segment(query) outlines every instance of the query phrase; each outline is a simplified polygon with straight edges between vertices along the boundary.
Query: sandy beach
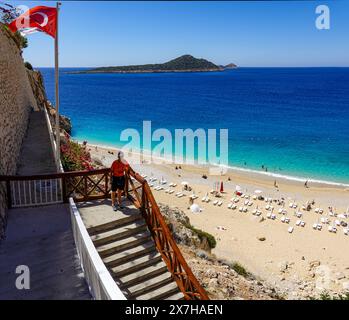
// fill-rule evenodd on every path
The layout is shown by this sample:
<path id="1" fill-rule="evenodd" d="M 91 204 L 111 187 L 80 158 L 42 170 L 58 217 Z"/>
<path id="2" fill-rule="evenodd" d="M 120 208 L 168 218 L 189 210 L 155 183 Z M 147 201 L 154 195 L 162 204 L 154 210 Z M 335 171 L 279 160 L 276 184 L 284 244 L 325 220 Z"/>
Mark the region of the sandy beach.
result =
<path id="1" fill-rule="evenodd" d="M 220 176 L 212 176 L 208 175 L 208 168 L 201 166 L 181 165 L 181 169 L 175 169 L 176 165 L 166 162 L 154 164 L 149 162 L 149 156 L 144 156 L 142 164 L 133 164 L 130 155 L 124 155 L 136 171 L 147 176 L 148 181 L 152 178 L 158 178 L 153 183 L 153 192 L 158 202 L 179 208 L 186 213 L 195 227 L 213 234 L 217 241 L 217 247 L 211 251 L 216 257 L 239 263 L 257 277 L 282 291 L 287 299 L 296 299 L 310 297 L 325 291 L 334 294 L 349 290 L 349 236 L 343 233 L 349 220 L 346 216 L 349 205 L 349 189 L 344 186 L 310 182 L 308 189 L 304 185 L 304 181 L 289 180 L 255 173 L 231 170 Z M 106 166 L 110 166 L 116 156 L 115 149 L 101 146 L 88 145 L 93 159 L 98 159 Z M 199 213 L 193 213 L 189 208 L 189 196 L 194 193 L 199 197 L 194 202 L 203 210 Z M 224 191 L 218 199 L 210 192 L 218 181 L 224 183 Z M 260 190 L 263 197 L 274 199 L 271 203 L 262 200 L 254 199 L 255 190 Z M 241 188 L 241 193 L 250 196 L 249 199 L 234 196 L 238 184 Z M 177 183 L 172 194 L 165 192 L 170 182 Z M 238 199 L 235 210 L 228 208 L 232 198 Z M 182 182 L 187 181 L 193 191 L 183 191 Z M 301 209 L 308 202 L 314 202 L 310 211 Z M 159 181 L 161 178 L 167 181 L 158 192 L 155 187 L 160 185 Z M 336 233 L 327 231 L 330 225 L 336 227 Z M 207 194 L 211 201 L 203 203 L 202 198 Z M 322 225 L 322 230 L 314 230 L 313 224 Z M 262 213 L 258 216 L 252 213 L 257 207 Z M 216 200 L 224 202 L 220 206 L 213 204 Z M 178 198 L 175 193 L 182 192 L 185 196 Z M 240 207 L 246 207 L 247 212 L 239 212 Z M 275 201 L 284 199 L 284 206 Z M 322 209 L 324 213 L 316 213 L 316 208 Z M 272 212 L 266 209 L 268 205 L 274 208 Z M 297 207 L 289 208 L 290 203 L 295 203 Z M 330 214 L 329 206 L 333 208 L 334 215 Z M 279 213 L 280 209 L 285 209 L 285 214 Z M 288 223 L 281 221 L 286 218 L 290 219 Z M 271 214 L 275 215 L 275 219 L 268 218 Z M 207 174 L 207 179 L 202 178 L 202 174 Z M 293 231 L 289 232 L 289 227 L 293 227 Z M 275 179 L 277 187 L 273 186 Z M 297 218 L 296 213 L 302 215 Z"/>

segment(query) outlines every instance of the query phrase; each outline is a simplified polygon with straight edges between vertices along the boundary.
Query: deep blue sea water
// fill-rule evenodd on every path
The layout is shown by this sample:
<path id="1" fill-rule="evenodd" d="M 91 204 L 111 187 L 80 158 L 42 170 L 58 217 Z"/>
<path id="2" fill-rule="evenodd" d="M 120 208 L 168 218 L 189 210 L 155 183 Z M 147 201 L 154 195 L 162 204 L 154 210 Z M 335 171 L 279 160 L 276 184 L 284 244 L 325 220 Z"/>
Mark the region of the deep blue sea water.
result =
<path id="1" fill-rule="evenodd" d="M 153 129 L 166 128 L 173 130 L 177 128 L 229 128 L 229 165 L 247 169 L 260 170 L 263 164 L 269 171 L 278 174 L 344 183 L 349 183 L 349 68 L 240 68 L 232 71 L 208 73 L 125 74 L 67 74 L 73 69 L 61 69 L 60 82 L 61 112 L 71 118 L 73 125 L 73 136 L 77 139 L 107 145 L 120 145 L 119 134 L 124 128 L 134 128 L 141 130 L 143 120 L 151 120 Z M 54 102 L 54 69 L 40 69 L 44 76 L 46 89 L 50 100 Z"/>

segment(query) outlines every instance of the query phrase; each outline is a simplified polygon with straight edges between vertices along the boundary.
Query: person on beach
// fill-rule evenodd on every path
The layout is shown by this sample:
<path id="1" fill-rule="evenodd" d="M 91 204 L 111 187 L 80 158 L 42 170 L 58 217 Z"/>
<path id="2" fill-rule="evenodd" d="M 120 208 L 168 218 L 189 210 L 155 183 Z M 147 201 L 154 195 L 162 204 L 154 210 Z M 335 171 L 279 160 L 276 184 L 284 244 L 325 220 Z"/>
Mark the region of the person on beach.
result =
<path id="1" fill-rule="evenodd" d="M 122 206 L 121 199 L 122 191 L 124 190 L 125 186 L 125 176 L 126 172 L 129 168 L 129 164 L 125 161 L 123 152 L 119 150 L 118 155 L 118 159 L 113 162 L 111 167 L 112 183 L 112 191 L 111 195 L 112 201 L 112 207 L 114 211 L 117 211 L 119 207 L 119 209 L 123 209 L 124 207 Z M 117 193 L 117 206 L 116 203 L 116 191 Z"/>

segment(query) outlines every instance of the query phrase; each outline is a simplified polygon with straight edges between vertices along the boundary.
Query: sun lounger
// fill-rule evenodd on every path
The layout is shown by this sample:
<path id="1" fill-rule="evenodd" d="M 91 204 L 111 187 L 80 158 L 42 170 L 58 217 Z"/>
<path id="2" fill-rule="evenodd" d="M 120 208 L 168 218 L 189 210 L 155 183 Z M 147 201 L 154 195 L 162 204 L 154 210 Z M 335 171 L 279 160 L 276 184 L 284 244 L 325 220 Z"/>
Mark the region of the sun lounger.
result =
<path id="1" fill-rule="evenodd" d="M 326 224 L 329 222 L 328 218 L 323 217 L 320 219 L 321 223 Z"/>
<path id="2" fill-rule="evenodd" d="M 288 230 L 289 233 L 292 233 L 294 229 L 293 227 L 289 227 Z"/>
<path id="3" fill-rule="evenodd" d="M 328 229 L 329 232 L 336 233 L 337 232 L 337 228 L 333 226 L 329 226 Z"/>

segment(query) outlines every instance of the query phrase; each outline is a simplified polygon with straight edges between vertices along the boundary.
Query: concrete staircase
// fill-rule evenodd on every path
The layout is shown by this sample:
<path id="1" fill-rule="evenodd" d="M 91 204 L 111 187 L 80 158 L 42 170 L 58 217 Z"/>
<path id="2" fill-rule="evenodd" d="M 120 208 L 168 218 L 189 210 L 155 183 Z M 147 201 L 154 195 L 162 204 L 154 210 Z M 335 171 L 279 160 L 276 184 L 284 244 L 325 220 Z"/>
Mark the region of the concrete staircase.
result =
<path id="1" fill-rule="evenodd" d="M 172 276 L 156 248 L 150 233 L 144 220 L 139 212 L 126 216 L 120 216 L 116 215 L 114 220 L 88 228 L 89 234 L 96 248 L 115 281 L 126 297 L 131 300 L 178 300 L 184 298 Z"/>

